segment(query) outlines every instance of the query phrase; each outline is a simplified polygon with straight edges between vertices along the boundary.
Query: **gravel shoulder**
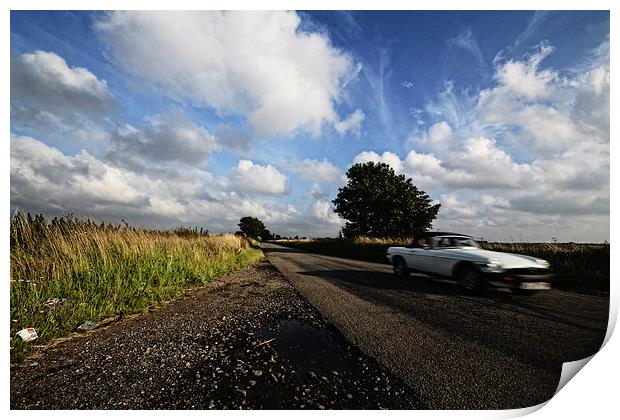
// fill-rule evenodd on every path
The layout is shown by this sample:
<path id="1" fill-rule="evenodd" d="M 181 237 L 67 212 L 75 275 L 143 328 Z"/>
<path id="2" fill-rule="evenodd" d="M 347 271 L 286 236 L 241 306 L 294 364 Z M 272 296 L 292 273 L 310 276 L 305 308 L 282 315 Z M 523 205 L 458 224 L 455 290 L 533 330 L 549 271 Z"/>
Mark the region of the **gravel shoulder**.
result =
<path id="1" fill-rule="evenodd" d="M 299 295 L 287 280 L 266 260 L 249 268 L 215 280 L 207 286 L 188 291 L 185 298 L 148 313 L 134 316 L 84 334 L 78 334 L 44 348 L 20 365 L 10 367 L 10 409 L 235 409 L 239 408 L 310 409 L 376 409 L 380 408 L 403 409 L 425 408 L 410 386 L 351 344 Z"/>

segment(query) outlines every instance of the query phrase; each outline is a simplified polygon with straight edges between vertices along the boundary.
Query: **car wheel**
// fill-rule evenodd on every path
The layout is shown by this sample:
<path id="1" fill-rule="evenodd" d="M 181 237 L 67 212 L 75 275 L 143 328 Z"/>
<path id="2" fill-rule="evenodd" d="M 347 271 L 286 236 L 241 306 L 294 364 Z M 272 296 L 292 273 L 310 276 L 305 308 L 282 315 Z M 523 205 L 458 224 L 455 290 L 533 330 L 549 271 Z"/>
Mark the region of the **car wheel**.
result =
<path id="1" fill-rule="evenodd" d="M 471 267 L 464 267 L 459 271 L 458 282 L 459 286 L 463 289 L 467 291 L 472 292 L 478 291 L 482 289 L 482 281 L 479 273 L 475 268 Z"/>
<path id="2" fill-rule="evenodd" d="M 408 275 L 408 269 L 406 263 L 403 258 L 397 258 L 393 263 L 393 267 L 394 273 L 398 276 L 404 277 Z"/>

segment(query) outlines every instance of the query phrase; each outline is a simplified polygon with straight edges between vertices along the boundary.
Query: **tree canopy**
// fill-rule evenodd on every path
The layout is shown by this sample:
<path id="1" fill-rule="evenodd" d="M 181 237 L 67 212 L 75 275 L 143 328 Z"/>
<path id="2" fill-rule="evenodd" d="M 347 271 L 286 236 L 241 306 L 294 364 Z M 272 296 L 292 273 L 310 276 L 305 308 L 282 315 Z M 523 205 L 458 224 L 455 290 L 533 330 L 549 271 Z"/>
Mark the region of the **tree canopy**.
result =
<path id="1" fill-rule="evenodd" d="M 347 172 L 348 184 L 339 189 L 337 197 L 333 200 L 334 210 L 342 218 L 347 221 L 342 229 L 342 234 L 346 239 L 358 236 L 383 237 L 396 237 L 415 236 L 430 229 L 435 218 L 440 208 L 440 204 L 432 204 L 432 199 L 423 191 L 417 188 L 411 180 L 402 175 L 396 175 L 394 171 L 389 165 L 382 163 L 369 162 L 363 164 L 359 163 L 352 166 Z"/>
<path id="2" fill-rule="evenodd" d="M 245 216 L 241 218 L 238 224 L 240 231 L 244 233 L 248 237 L 256 238 L 260 236 L 263 231 L 265 230 L 265 226 L 262 221 L 254 217 Z"/>

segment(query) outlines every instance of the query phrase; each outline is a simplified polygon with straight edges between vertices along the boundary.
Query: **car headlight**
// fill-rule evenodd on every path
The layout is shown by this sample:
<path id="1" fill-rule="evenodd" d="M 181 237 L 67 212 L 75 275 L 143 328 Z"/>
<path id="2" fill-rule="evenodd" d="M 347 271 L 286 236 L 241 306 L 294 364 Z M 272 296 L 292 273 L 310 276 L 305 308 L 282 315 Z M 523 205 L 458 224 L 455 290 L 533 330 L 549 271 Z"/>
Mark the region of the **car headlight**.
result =
<path id="1" fill-rule="evenodd" d="M 549 268 L 550 265 L 549 262 L 543 259 L 536 259 L 535 261 L 536 263 L 541 265 L 545 267 L 545 268 Z"/>
<path id="2" fill-rule="evenodd" d="M 500 272 L 504 271 L 503 264 L 502 266 L 501 262 L 495 260 L 491 260 L 491 261 L 484 263 L 481 265 L 483 270 L 489 272 Z"/>

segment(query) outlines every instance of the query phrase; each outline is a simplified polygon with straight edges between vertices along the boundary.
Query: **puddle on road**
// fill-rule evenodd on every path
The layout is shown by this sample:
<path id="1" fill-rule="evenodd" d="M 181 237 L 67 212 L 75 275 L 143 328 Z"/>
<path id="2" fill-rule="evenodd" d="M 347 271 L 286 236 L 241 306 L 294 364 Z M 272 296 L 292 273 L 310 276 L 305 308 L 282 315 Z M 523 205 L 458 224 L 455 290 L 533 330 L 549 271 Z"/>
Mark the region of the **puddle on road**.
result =
<path id="1" fill-rule="evenodd" d="M 282 320 L 277 331 L 262 331 L 256 334 L 257 338 L 264 340 L 274 339 L 270 344 L 275 351 L 299 367 L 304 367 L 319 370 L 328 370 L 342 367 L 348 363 L 342 358 L 343 352 L 327 329 L 317 327 L 295 320 Z"/>

